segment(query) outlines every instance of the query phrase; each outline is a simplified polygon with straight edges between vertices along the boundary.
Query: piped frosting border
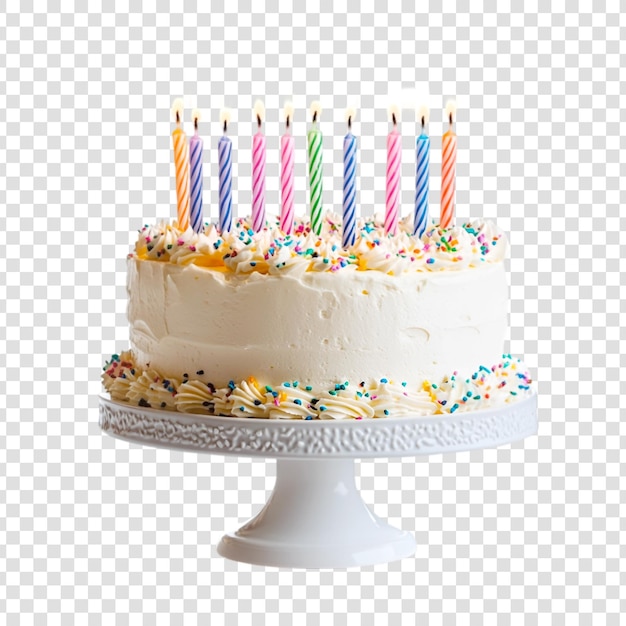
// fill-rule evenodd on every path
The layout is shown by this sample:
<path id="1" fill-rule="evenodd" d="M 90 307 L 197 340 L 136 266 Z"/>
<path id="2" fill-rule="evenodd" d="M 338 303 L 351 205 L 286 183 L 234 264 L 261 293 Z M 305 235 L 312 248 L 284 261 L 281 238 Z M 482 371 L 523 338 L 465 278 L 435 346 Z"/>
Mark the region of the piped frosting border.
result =
<path id="1" fill-rule="evenodd" d="M 474 411 L 502 406 L 533 394 L 531 377 L 523 362 L 506 353 L 500 362 L 490 367 L 482 366 L 467 378 L 459 377 L 455 372 L 437 382 L 424 381 L 419 388 L 409 388 L 405 382 L 382 378 L 376 381 L 338 382 L 330 389 L 319 389 L 299 381 L 285 381 L 278 385 L 266 385 L 252 377 L 238 383 L 231 381 L 227 387 L 219 388 L 184 373 L 178 379 L 162 377 L 154 368 L 141 369 L 135 364 L 132 352 L 128 351 L 119 355 L 115 354 L 105 365 L 101 381 L 113 399 L 139 406 L 187 413 L 239 417 L 279 419 L 360 419 L 411 416 L 424 416 Z"/>
<path id="2" fill-rule="evenodd" d="M 206 225 L 203 233 L 196 233 L 192 230 L 180 231 L 176 222 L 163 221 L 151 226 L 147 225 L 140 230 L 132 257 L 182 265 L 193 264 L 229 273 L 246 275 L 254 272 L 275 274 L 307 271 L 334 272 L 355 270 L 366 271 L 380 271 L 390 275 L 415 272 L 457 271 L 490 263 L 501 262 L 508 254 L 508 241 L 503 232 L 491 221 L 475 220 L 445 230 L 433 222 L 420 238 L 411 234 L 412 221 L 409 215 L 400 222 L 397 236 L 385 235 L 383 222 L 380 216 L 358 220 L 356 243 L 344 250 L 341 244 L 341 219 L 329 213 L 324 219 L 322 233 L 318 236 L 311 229 L 309 219 L 296 219 L 293 234 L 287 235 L 280 230 L 277 220 L 269 220 L 260 232 L 252 231 L 250 218 L 240 218 L 229 233 L 220 234 L 214 224 Z"/>

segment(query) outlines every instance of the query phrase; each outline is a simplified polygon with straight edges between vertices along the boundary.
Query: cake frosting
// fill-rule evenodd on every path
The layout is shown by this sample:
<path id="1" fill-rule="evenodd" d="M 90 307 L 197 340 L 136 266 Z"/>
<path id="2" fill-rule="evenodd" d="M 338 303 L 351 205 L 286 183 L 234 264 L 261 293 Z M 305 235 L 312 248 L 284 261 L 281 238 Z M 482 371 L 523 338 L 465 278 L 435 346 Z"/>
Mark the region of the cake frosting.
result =
<path id="1" fill-rule="evenodd" d="M 498 406 L 530 393 L 530 377 L 522 362 L 502 353 L 507 325 L 508 290 L 504 262 L 508 240 L 493 222 L 476 220 L 445 230 L 433 224 L 421 237 L 412 236 L 409 217 L 400 223 L 398 235 L 385 235 L 381 217 L 359 221 L 355 245 L 342 249 L 340 218 L 327 215 L 320 236 L 312 232 L 308 220 L 297 220 L 293 235 L 284 235 L 274 223 L 255 234 L 246 219 L 240 219 L 230 233 L 220 234 L 212 224 L 201 233 L 179 230 L 176 223 L 162 222 L 142 229 L 128 263 L 128 314 L 132 350 L 106 364 L 103 382 L 113 398 L 145 406 L 185 412 L 282 419 L 356 419 L 408 415 L 426 415 Z"/>

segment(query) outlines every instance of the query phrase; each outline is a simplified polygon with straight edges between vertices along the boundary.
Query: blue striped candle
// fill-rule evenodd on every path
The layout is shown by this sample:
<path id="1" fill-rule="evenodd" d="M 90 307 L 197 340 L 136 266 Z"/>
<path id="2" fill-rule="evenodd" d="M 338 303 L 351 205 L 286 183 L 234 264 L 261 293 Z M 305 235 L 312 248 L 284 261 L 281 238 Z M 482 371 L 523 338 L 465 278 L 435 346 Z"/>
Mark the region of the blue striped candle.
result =
<path id="1" fill-rule="evenodd" d="M 221 233 L 231 232 L 232 226 L 232 142 L 226 134 L 228 123 L 230 119 L 230 114 L 228 110 L 223 110 L 221 116 L 221 121 L 223 125 L 224 134 L 219 141 L 218 146 L 219 178 L 219 229 Z"/>
<path id="2" fill-rule="evenodd" d="M 425 232 L 428 220 L 429 171 L 430 138 L 424 132 L 426 124 L 428 120 L 428 107 L 421 107 L 420 114 L 422 131 L 416 140 L 416 180 L 415 203 L 413 234 L 419 237 Z"/>
<path id="3" fill-rule="evenodd" d="M 357 142 L 355 136 L 351 133 L 352 124 L 355 114 L 354 110 L 349 109 L 346 113 L 348 125 L 348 132 L 345 137 L 343 146 L 344 166 L 343 201 L 343 221 L 342 244 L 344 248 L 351 246 L 355 243 L 356 231 L 356 154 Z"/>
<path id="4" fill-rule="evenodd" d="M 192 115 L 195 133 L 190 139 L 189 143 L 190 165 L 190 221 L 192 229 L 197 233 L 203 231 L 203 141 L 198 134 L 198 123 L 200 119 L 200 113 L 198 109 L 194 109 Z"/>

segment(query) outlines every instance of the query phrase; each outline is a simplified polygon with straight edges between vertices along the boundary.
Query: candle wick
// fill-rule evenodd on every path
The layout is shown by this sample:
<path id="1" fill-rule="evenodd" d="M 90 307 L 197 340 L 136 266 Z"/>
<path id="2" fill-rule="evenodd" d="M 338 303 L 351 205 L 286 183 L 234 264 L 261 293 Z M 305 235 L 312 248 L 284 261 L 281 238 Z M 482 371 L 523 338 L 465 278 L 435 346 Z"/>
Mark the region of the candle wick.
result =
<path id="1" fill-rule="evenodd" d="M 348 119 L 348 126 L 349 130 L 351 130 L 352 124 L 352 116 L 349 116 Z"/>
<path id="2" fill-rule="evenodd" d="M 178 111 L 176 111 L 176 123 L 179 124 L 180 124 L 180 112 Z"/>
<path id="3" fill-rule="evenodd" d="M 258 127 L 260 130 L 262 123 L 260 115 L 257 114 L 257 119 Z"/>
<path id="4" fill-rule="evenodd" d="M 224 134 L 226 134 L 227 130 L 227 122 L 228 121 L 224 120 L 223 129 Z"/>
<path id="5" fill-rule="evenodd" d="M 197 133 L 198 127 L 198 119 L 196 116 L 194 119 L 194 128 Z"/>
<path id="6" fill-rule="evenodd" d="M 453 123 L 453 117 L 451 112 L 449 115 L 449 121 L 451 127 Z"/>
<path id="7" fill-rule="evenodd" d="M 290 118 L 287 114 L 286 119 L 286 128 L 289 129 L 290 125 Z"/>
<path id="8" fill-rule="evenodd" d="M 396 126 L 397 125 L 396 114 L 394 113 L 392 113 L 392 121 L 394 126 Z"/>
<path id="9" fill-rule="evenodd" d="M 422 130 L 424 130 L 425 124 L 425 116 L 422 116 L 421 121 Z"/>
<path id="10" fill-rule="evenodd" d="M 313 122 L 314 124 L 317 120 L 317 112 L 316 110 L 313 114 Z"/>

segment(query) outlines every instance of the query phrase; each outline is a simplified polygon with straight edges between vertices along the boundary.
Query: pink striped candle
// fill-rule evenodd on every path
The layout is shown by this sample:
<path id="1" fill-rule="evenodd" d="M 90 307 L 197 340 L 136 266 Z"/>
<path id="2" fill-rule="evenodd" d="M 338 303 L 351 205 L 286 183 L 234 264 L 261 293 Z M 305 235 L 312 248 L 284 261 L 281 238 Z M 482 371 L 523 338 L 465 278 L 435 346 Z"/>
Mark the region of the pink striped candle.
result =
<path id="1" fill-rule="evenodd" d="M 293 117 L 293 106 L 291 102 L 287 102 L 284 107 L 286 130 L 284 134 L 281 138 L 281 200 L 280 229 L 288 235 L 293 233 L 294 212 L 294 138 L 290 131 L 290 127 Z"/>
<path id="2" fill-rule="evenodd" d="M 386 209 L 384 225 L 384 230 L 386 235 L 395 235 L 397 232 L 397 226 L 399 219 L 399 202 L 401 163 L 401 137 L 397 127 L 399 111 L 397 106 L 394 105 L 390 107 L 389 112 L 393 127 L 387 138 L 387 158 L 386 181 Z"/>
<path id="3" fill-rule="evenodd" d="M 442 142 L 442 170 L 441 193 L 440 226 L 447 229 L 453 226 L 455 203 L 456 169 L 457 145 L 457 137 L 453 130 L 453 124 L 456 113 L 456 102 L 451 100 L 446 105 L 445 112 L 449 122 L 449 130 L 443 135 Z"/>
<path id="4" fill-rule="evenodd" d="M 266 154 L 266 138 L 262 131 L 262 125 L 265 115 L 265 108 L 262 101 L 256 100 L 253 110 L 255 114 L 258 126 L 258 132 L 253 136 L 252 157 L 252 190 L 253 194 L 252 203 L 252 227 L 255 232 L 261 231 L 265 225 L 265 176 Z"/>

